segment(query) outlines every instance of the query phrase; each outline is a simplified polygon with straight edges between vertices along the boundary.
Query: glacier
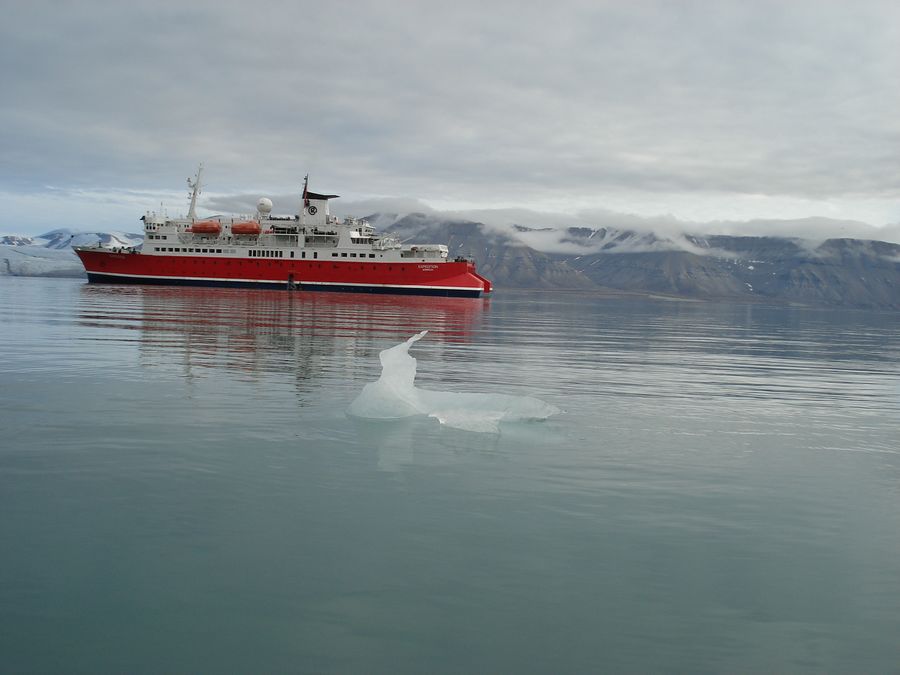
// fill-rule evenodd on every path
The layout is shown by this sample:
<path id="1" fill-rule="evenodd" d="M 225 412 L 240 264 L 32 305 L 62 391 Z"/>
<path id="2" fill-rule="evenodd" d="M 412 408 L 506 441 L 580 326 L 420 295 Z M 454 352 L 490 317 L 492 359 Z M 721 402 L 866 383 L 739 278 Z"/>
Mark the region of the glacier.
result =
<path id="1" fill-rule="evenodd" d="M 393 420 L 420 415 L 436 418 L 442 425 L 468 431 L 494 433 L 500 432 L 500 423 L 546 419 L 561 412 L 558 408 L 534 397 L 493 393 L 489 394 L 426 390 L 415 386 L 417 360 L 408 353 L 411 346 L 426 335 L 428 331 L 422 331 L 404 342 L 379 352 L 382 372 L 378 380 L 367 384 L 346 411 L 354 417 L 384 420 Z"/>
<path id="2" fill-rule="evenodd" d="M 108 248 L 119 247 L 124 248 L 141 246 L 144 235 L 121 232 L 83 232 L 63 227 L 38 236 L 18 235 L 14 234 L 0 235 L 0 276 L 68 277 L 85 278 L 84 268 L 71 247 L 81 245 L 101 245 Z"/>

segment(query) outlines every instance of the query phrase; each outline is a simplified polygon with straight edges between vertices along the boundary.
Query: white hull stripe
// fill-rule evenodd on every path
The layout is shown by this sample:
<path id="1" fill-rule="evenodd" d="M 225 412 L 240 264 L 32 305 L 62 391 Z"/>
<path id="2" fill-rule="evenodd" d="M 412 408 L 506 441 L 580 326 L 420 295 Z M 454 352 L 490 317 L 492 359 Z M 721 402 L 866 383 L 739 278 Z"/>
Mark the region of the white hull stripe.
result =
<path id="1" fill-rule="evenodd" d="M 145 279 L 222 282 L 282 285 L 288 284 L 288 280 L 249 279 L 233 278 L 162 276 L 94 271 L 88 271 L 88 274 Z M 484 289 L 478 287 L 422 285 L 410 284 L 389 284 L 342 282 L 308 281 L 295 279 L 293 283 L 299 285 L 347 286 L 366 287 L 395 288 L 410 288 L 444 290 L 454 290 L 477 291 Z"/>

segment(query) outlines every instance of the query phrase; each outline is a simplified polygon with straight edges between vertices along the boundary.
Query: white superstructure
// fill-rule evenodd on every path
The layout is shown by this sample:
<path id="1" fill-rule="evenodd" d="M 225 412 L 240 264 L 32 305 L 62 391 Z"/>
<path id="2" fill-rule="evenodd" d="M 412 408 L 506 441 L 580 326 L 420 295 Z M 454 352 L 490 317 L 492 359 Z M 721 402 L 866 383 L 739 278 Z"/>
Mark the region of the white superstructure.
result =
<path id="1" fill-rule="evenodd" d="M 329 213 L 329 200 L 339 196 L 308 192 L 308 175 L 305 179 L 300 214 L 293 216 L 275 216 L 271 214 L 272 202 L 264 197 L 259 200 L 256 213 L 251 216 L 230 217 L 218 216 L 202 219 L 196 218 L 196 202 L 201 189 L 202 164 L 194 180 L 187 179 L 191 190 L 188 216 L 184 218 L 168 218 L 165 214 L 148 211 L 143 217 L 145 237 L 142 253 L 153 255 L 213 255 L 227 257 L 269 257 L 273 258 L 361 260 L 384 262 L 443 262 L 448 260 L 449 248 L 441 244 L 419 244 L 406 246 L 391 235 L 378 235 L 366 220 L 348 217 L 341 221 Z"/>

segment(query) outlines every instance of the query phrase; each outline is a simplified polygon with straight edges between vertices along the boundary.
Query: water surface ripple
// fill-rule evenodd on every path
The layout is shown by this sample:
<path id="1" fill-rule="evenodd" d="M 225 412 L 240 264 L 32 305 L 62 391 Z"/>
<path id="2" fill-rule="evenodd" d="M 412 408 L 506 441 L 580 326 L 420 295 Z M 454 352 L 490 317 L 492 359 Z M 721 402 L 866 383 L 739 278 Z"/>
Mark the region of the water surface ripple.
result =
<path id="1" fill-rule="evenodd" d="M 900 661 L 900 319 L 897 314 L 502 291 L 486 300 L 385 297 L 284 292 L 90 286 L 79 281 L 0 278 L 0 287 L 0 605 L 0 670 L 14 672 L 892 672 Z M 503 425 L 500 434 L 478 434 L 445 427 L 425 416 L 393 421 L 361 420 L 344 413 L 353 399 L 382 372 L 377 354 L 423 330 L 430 331 L 415 347 L 418 386 L 431 391 L 534 396 L 564 411 L 544 422 Z"/>

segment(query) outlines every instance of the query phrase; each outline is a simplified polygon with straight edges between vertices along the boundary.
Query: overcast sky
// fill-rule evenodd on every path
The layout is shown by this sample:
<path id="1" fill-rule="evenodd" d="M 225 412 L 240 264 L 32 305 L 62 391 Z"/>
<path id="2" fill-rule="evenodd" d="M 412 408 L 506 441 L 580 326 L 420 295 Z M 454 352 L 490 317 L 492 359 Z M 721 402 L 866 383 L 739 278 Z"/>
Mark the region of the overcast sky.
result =
<path id="1" fill-rule="evenodd" d="M 825 217 L 863 221 L 876 227 L 900 222 L 900 2 L 761 1 L 469 2 L 201 2 L 37 2 L 8 4 L 0 30 L 0 232 L 36 233 L 57 226 L 139 229 L 138 216 L 163 201 L 171 213 L 185 210 L 184 179 L 204 161 L 208 200 L 243 194 L 291 194 L 309 171 L 313 189 L 341 194 L 347 201 L 386 197 L 418 200 L 436 209 L 520 208 L 564 214 L 617 213 L 700 221 Z M 275 204 L 290 212 L 296 204 Z"/>

